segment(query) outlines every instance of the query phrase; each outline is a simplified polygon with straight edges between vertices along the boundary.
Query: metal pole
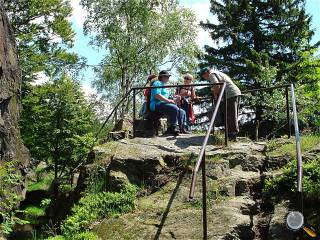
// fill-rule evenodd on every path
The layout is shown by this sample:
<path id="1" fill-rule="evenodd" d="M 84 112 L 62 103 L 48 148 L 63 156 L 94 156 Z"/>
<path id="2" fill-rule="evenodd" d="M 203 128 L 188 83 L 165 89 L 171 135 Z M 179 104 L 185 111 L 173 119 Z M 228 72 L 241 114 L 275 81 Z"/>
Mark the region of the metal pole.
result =
<path id="1" fill-rule="evenodd" d="M 296 104 L 296 100 L 295 96 L 294 87 L 293 83 L 291 83 L 292 107 L 293 109 L 294 126 L 295 130 L 296 148 L 297 168 L 298 177 L 297 179 L 297 183 L 298 201 L 298 205 L 301 212 L 303 213 L 302 197 L 302 180 L 303 176 L 302 165 L 302 157 L 301 150 L 300 137 L 299 130 L 297 113 Z M 301 200 L 299 199 L 300 197 L 301 199 Z"/>
<path id="2" fill-rule="evenodd" d="M 115 107 L 114 118 L 115 123 L 117 123 L 118 119 L 117 117 L 118 115 L 118 109 L 119 108 Z"/>
<path id="3" fill-rule="evenodd" d="M 227 101 L 227 97 L 226 90 L 225 88 L 224 95 L 224 113 L 225 111 L 224 117 L 225 133 L 225 146 L 228 146 L 228 122 L 227 124 L 228 117 L 227 110 L 228 112 Z"/>
<path id="4" fill-rule="evenodd" d="M 216 107 L 213 93 L 212 96 L 212 106 L 213 110 L 215 106 Z M 213 124 L 212 130 L 212 134 L 214 137 L 215 133 L 215 124 Z"/>
<path id="5" fill-rule="evenodd" d="M 288 94 L 289 90 L 287 86 L 285 90 L 286 92 L 286 110 L 287 120 L 288 134 L 288 138 L 291 138 L 291 131 L 290 116 L 290 111 L 289 107 L 290 109 L 289 102 L 289 92 Z"/>
<path id="6" fill-rule="evenodd" d="M 221 102 L 222 101 L 223 93 L 226 87 L 226 83 L 223 83 L 223 85 L 217 101 L 217 106 L 214 110 L 213 115 L 210 122 L 206 135 L 201 148 L 197 162 L 192 174 L 192 180 L 189 194 L 189 198 L 191 199 L 194 197 L 194 193 L 196 180 L 197 173 L 199 170 L 201 166 L 204 153 L 205 153 L 205 149 L 207 145 L 209 137 L 210 137 L 212 128 L 213 128 L 215 117 L 216 119 L 217 112 Z"/>
<path id="7" fill-rule="evenodd" d="M 208 239 L 207 232 L 207 195 L 206 178 L 206 167 L 205 160 L 206 162 L 205 151 L 204 154 L 202 158 L 202 190 L 203 198 L 202 196 L 203 204 L 203 239 L 207 240 Z"/>
<path id="8" fill-rule="evenodd" d="M 136 132 L 136 89 L 133 89 L 133 138 L 135 138 Z"/>

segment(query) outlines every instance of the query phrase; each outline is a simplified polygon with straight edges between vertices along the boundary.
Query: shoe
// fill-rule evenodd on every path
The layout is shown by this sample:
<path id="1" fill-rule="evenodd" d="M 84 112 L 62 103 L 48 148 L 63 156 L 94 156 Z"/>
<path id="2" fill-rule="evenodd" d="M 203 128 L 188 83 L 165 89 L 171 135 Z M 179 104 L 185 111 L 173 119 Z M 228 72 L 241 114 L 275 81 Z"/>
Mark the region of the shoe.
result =
<path id="1" fill-rule="evenodd" d="M 237 142 L 237 134 L 235 133 L 229 133 L 228 136 L 229 141 L 232 141 Z"/>
<path id="2" fill-rule="evenodd" d="M 176 126 L 170 126 L 166 131 L 164 134 L 167 135 L 172 135 L 176 136 L 179 135 L 179 131 L 177 129 L 176 131 Z"/>
<path id="3" fill-rule="evenodd" d="M 168 135 L 178 136 L 179 135 L 179 131 L 170 129 L 166 129 L 168 130 L 163 134 Z"/>
<path id="4" fill-rule="evenodd" d="M 187 129 L 183 127 L 180 132 L 180 133 L 185 134 L 191 134 L 191 132 L 187 130 L 185 130 Z"/>

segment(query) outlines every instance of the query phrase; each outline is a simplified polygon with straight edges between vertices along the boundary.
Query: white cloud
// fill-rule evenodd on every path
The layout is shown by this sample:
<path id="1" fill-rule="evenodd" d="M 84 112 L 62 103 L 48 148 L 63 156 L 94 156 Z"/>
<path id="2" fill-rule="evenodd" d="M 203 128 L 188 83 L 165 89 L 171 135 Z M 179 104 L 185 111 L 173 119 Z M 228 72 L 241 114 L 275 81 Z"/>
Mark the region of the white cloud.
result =
<path id="1" fill-rule="evenodd" d="M 44 72 L 38 72 L 37 74 L 36 72 L 36 77 L 35 81 L 31 83 L 33 86 L 42 85 L 50 80 L 50 76 L 49 78 Z"/>
<path id="2" fill-rule="evenodd" d="M 73 9 L 72 15 L 71 17 L 71 21 L 75 23 L 77 27 L 82 28 L 83 26 L 83 24 L 86 18 L 87 13 L 86 12 L 82 7 L 80 4 L 80 0 L 71 0 L 70 2 Z"/>
<path id="3" fill-rule="evenodd" d="M 94 94 L 97 94 L 97 90 L 93 88 L 90 84 L 91 83 L 82 83 L 81 86 L 82 90 L 87 97 Z"/>
<path id="4" fill-rule="evenodd" d="M 207 22 L 208 19 L 210 23 L 217 23 L 218 21 L 216 17 L 212 15 L 210 11 L 210 7 L 211 5 L 209 0 L 192 1 L 184 0 L 180 2 L 183 7 L 189 8 L 195 12 L 197 19 L 197 20 L 200 24 L 200 21 Z M 202 47 L 205 45 L 209 45 L 211 46 L 215 45 L 210 36 L 209 32 L 204 30 L 203 28 L 199 26 L 199 29 L 197 38 L 197 42 L 198 46 Z"/>

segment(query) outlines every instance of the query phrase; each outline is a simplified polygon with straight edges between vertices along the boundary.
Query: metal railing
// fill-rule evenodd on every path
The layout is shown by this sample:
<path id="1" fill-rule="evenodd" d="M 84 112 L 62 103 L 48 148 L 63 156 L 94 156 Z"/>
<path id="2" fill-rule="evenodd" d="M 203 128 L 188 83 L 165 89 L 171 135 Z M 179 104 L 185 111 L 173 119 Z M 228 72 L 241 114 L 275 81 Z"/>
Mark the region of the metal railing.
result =
<path id="1" fill-rule="evenodd" d="M 286 112 L 287 128 L 287 132 L 288 138 L 290 138 L 292 134 L 291 132 L 290 115 L 290 111 L 289 96 L 289 92 L 290 84 L 285 84 L 283 85 L 275 86 L 271 87 L 254 89 L 250 90 L 242 91 L 242 95 L 244 96 L 249 93 L 260 92 L 265 91 L 269 91 L 279 89 L 285 89 L 286 108 Z"/>
<path id="2" fill-rule="evenodd" d="M 201 165 L 202 167 L 202 185 L 203 191 L 202 190 L 203 197 L 202 195 L 203 201 L 203 238 L 207 240 L 207 212 L 206 181 L 206 169 L 205 165 L 206 157 L 205 151 L 212 129 L 213 131 L 214 123 L 215 119 L 220 105 L 222 100 L 222 97 L 225 96 L 225 100 L 226 100 L 226 83 L 225 82 L 222 86 L 211 120 L 204 140 L 201 149 L 196 165 L 193 171 L 192 177 L 192 181 L 190 189 L 189 198 L 193 200 L 197 173 L 200 168 Z M 225 131 L 227 137 L 227 115 L 225 118 Z M 226 109 L 227 107 L 226 101 L 224 105 Z M 225 108 L 225 113 L 227 113 L 227 108 L 226 110 Z"/>
<path id="3" fill-rule="evenodd" d="M 203 239 L 208 239 L 207 222 L 207 198 L 206 194 L 207 190 L 206 183 L 206 158 L 205 151 L 208 141 L 211 132 L 214 126 L 214 123 L 223 95 L 226 103 L 226 99 L 225 89 L 226 85 L 224 84 L 221 91 L 207 132 L 200 151 L 197 162 L 192 174 L 192 180 L 190 189 L 189 194 L 189 198 L 191 201 L 194 197 L 195 187 L 197 174 L 201 166 L 202 169 L 202 190 L 203 212 Z M 289 86 L 292 94 L 292 102 L 294 122 L 296 139 L 297 153 L 298 185 L 298 202 L 300 206 L 300 209 L 303 209 L 302 198 L 302 166 L 301 153 L 299 133 L 298 122 L 297 117 L 296 104 L 294 92 L 294 88 L 293 84 L 287 84 L 285 85 L 277 86 L 266 88 L 254 89 L 242 92 L 242 94 L 246 94 L 256 92 L 267 91 L 277 89 L 285 88 L 286 106 L 286 113 L 288 129 L 288 138 L 292 137 L 291 136 L 290 112 L 289 97 Z M 225 105 L 225 129 L 226 135 L 228 130 L 226 121 L 227 119 L 227 113 L 226 104 Z"/>
<path id="4" fill-rule="evenodd" d="M 175 85 L 153 86 L 145 87 L 134 87 L 131 89 L 133 93 L 133 117 L 132 115 L 133 123 L 133 137 L 137 136 L 136 135 L 136 131 L 135 124 L 137 118 L 136 117 L 136 99 L 137 91 L 139 91 L 149 89 L 156 89 L 161 88 L 159 89 L 166 88 L 174 88 L 193 87 L 206 87 L 221 86 L 225 84 L 223 83 L 208 83 L 204 84 L 193 84 L 185 85 L 187 84 Z M 224 123 L 225 129 L 225 145 L 229 144 L 228 143 L 228 135 L 227 121 L 227 117 L 226 115 Z M 225 104 L 225 114 L 227 114 L 227 104 Z M 226 103 L 226 93 L 224 96 Z"/>
<path id="5" fill-rule="evenodd" d="M 294 86 L 292 82 L 290 85 L 291 90 L 292 104 L 293 115 L 293 119 L 295 134 L 296 148 L 297 168 L 297 194 L 298 196 L 297 207 L 300 212 L 303 213 L 303 188 L 302 184 L 303 178 L 303 171 L 302 158 L 301 147 L 299 130 L 298 119 L 296 104 L 296 99 L 295 95 Z"/>

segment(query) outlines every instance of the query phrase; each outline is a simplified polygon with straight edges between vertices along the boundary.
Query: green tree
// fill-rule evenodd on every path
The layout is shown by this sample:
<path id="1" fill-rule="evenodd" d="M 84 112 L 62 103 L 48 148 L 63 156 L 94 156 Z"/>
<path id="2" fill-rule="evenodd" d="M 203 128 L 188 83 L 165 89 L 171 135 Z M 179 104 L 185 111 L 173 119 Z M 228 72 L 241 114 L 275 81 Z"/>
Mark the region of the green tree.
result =
<path id="1" fill-rule="evenodd" d="M 96 122 L 93 113 L 82 92 L 79 84 L 65 75 L 58 80 L 52 81 L 40 86 L 35 86 L 23 101 L 23 105 L 24 109 L 21 120 L 21 128 L 22 136 L 33 157 L 42 160 L 47 161 L 48 165 L 54 168 L 56 177 L 70 171 L 77 166 L 89 150 L 93 143 L 93 132 L 97 123 Z"/>
<path id="2" fill-rule="evenodd" d="M 258 0 L 224 0 L 222 1 L 211 1 L 211 12 L 216 15 L 218 19 L 218 23 L 214 24 L 208 22 L 201 25 L 209 31 L 214 42 L 223 42 L 217 46 L 206 46 L 206 54 L 203 60 L 203 64 L 212 65 L 229 74 L 232 78 L 236 80 L 243 90 L 255 88 L 268 87 L 277 84 L 287 83 L 292 81 L 296 83 L 305 83 L 310 84 L 315 81 L 314 77 L 309 78 L 301 77 L 304 73 L 314 69 L 314 65 L 307 65 L 308 59 L 317 47 L 317 45 L 311 45 L 311 39 L 314 33 L 310 26 L 311 18 L 305 11 L 305 0 L 266 1 Z M 276 91 L 266 93 L 262 94 L 258 93 L 246 99 L 247 106 L 256 111 L 256 117 L 255 122 L 258 124 L 262 119 L 274 122 L 284 111 L 279 104 L 283 95 Z M 303 68 L 300 67 L 304 64 Z"/>
<path id="3" fill-rule="evenodd" d="M 73 39 L 75 34 L 72 29 L 68 18 L 71 16 L 72 10 L 68 0 L 47 0 L 43 1 L 33 0 L 4 0 L 5 8 L 9 18 L 17 44 L 20 66 L 22 70 L 24 87 L 26 87 L 26 84 L 35 80 L 36 74 L 43 71 L 49 76 L 53 76 L 59 73 L 76 69 L 76 64 L 80 59 L 78 55 L 67 51 L 73 45 Z"/>
<path id="4" fill-rule="evenodd" d="M 95 83 L 96 87 L 100 90 L 106 90 L 108 98 L 114 100 L 126 94 L 133 85 L 144 82 L 146 77 L 150 70 L 157 71 L 159 67 L 176 68 L 181 71 L 195 67 L 195 57 L 198 49 L 195 43 L 197 29 L 196 18 L 192 11 L 179 7 L 178 2 L 173 0 L 165 0 L 161 1 L 151 0 L 129 0 L 125 1 L 107 0 L 82 0 L 81 4 L 87 10 L 88 14 L 84 29 L 87 34 L 93 33 L 94 35 L 92 43 L 107 50 L 107 54 L 102 62 L 102 67 L 96 69 L 99 76 Z M 120 110 L 121 116 L 129 110 L 129 100 L 123 104 Z M 120 94 L 113 94 L 115 92 Z"/>

